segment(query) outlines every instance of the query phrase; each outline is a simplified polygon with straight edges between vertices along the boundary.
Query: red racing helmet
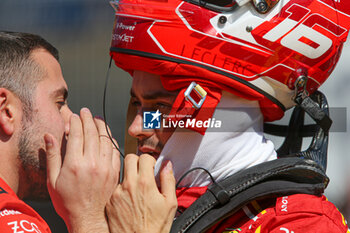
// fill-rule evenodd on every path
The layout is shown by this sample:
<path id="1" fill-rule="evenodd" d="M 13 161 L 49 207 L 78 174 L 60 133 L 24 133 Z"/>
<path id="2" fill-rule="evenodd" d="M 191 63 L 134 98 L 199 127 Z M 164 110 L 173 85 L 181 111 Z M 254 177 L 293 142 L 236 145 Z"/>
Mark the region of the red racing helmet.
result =
<path id="1" fill-rule="evenodd" d="M 164 88 L 170 91 L 177 90 L 186 90 L 193 80 L 210 93 L 211 89 L 228 91 L 246 99 L 258 100 L 266 122 L 281 118 L 285 110 L 294 105 L 295 83 L 299 76 L 307 77 L 306 91 L 311 94 L 318 89 L 333 71 L 341 53 L 343 44 L 346 40 L 350 26 L 350 1 L 344 0 L 116 0 L 111 2 L 116 12 L 110 52 L 117 66 L 131 73 L 136 69 L 160 75 Z"/>

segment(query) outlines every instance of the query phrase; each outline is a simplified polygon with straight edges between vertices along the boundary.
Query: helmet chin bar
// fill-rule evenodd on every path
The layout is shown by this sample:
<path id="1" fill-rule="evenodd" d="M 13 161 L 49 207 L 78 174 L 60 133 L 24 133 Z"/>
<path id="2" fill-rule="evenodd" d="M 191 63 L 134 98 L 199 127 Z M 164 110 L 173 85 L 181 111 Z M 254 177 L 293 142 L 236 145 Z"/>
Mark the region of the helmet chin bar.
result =
<path id="1" fill-rule="evenodd" d="M 292 157 L 298 157 L 312 160 L 318 163 L 326 172 L 327 164 L 328 134 L 332 122 L 329 117 L 329 109 L 327 100 L 324 94 L 318 91 L 317 91 L 310 96 L 302 96 L 302 94 L 297 95 L 295 99 L 297 105 L 295 106 L 288 126 L 279 125 L 267 123 L 264 124 L 264 132 L 271 135 L 285 137 L 284 141 L 277 152 L 279 158 Z M 311 143 L 306 151 L 301 151 L 302 143 L 304 137 L 312 137 Z M 305 125 L 304 120 L 306 111 L 311 118 L 315 119 L 316 124 L 309 125 Z"/>

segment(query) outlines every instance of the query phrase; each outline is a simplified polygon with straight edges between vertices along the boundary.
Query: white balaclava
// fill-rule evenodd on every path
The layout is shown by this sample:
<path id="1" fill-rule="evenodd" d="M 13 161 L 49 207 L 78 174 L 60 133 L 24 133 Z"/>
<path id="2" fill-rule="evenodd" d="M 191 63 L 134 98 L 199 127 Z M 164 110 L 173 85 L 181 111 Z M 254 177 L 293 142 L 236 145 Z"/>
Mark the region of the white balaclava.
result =
<path id="1" fill-rule="evenodd" d="M 244 99 L 224 91 L 220 102 L 217 106 L 213 116 L 217 120 L 222 120 L 222 128 L 213 132 L 213 130 L 207 130 L 206 134 L 202 135 L 197 132 L 186 129 L 176 129 L 165 145 L 155 165 L 155 175 L 159 180 L 159 173 L 162 162 L 169 159 L 173 163 L 174 174 L 177 181 L 182 177 L 185 172 L 192 168 L 201 167 L 208 170 L 216 181 L 220 181 L 237 172 L 257 164 L 272 160 L 277 158 L 273 143 L 265 138 L 263 134 L 263 116 L 260 110 L 258 102 Z M 182 187 L 198 187 L 210 185 L 212 182 L 209 176 L 202 170 L 197 170 L 186 175 L 179 186 Z"/>

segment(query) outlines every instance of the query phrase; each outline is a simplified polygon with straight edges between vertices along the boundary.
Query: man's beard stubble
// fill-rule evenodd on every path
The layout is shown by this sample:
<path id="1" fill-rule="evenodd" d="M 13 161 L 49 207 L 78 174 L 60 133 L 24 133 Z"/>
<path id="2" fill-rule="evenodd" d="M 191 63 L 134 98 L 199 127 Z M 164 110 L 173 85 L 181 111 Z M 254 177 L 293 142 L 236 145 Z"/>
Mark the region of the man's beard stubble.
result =
<path id="1" fill-rule="evenodd" d="M 49 195 L 46 183 L 46 157 L 45 152 L 42 148 L 40 137 L 41 133 L 40 126 L 38 128 L 34 121 L 22 119 L 22 131 L 19 137 L 18 147 L 19 149 L 19 157 L 22 172 L 24 177 L 21 177 L 23 184 L 22 184 L 25 188 L 23 195 L 23 198 L 34 200 L 49 200 Z"/>
<path id="2" fill-rule="evenodd" d="M 152 147 L 150 148 L 155 148 L 155 150 L 157 150 L 161 152 L 164 146 L 161 142 L 155 142 L 150 138 L 145 138 L 147 139 L 137 140 L 137 143 L 138 147 L 147 146 Z M 139 151 L 138 153 L 140 153 Z"/>

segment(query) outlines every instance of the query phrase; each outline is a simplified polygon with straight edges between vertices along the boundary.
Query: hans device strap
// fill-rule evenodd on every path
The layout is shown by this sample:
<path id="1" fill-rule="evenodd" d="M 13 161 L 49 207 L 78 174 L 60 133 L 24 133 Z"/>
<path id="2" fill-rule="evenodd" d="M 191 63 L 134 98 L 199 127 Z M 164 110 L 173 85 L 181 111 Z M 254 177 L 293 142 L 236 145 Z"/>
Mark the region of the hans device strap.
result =
<path id="1" fill-rule="evenodd" d="M 301 193 L 306 194 L 321 195 L 328 184 L 329 180 L 321 166 L 311 160 L 294 157 L 290 158 L 282 158 L 251 167 L 233 175 L 222 181 L 208 187 L 207 192 L 198 199 L 175 220 L 172 226 L 171 233 L 180 233 L 184 232 L 193 233 L 204 232 L 218 222 L 233 214 L 251 201 L 261 199 Z"/>

